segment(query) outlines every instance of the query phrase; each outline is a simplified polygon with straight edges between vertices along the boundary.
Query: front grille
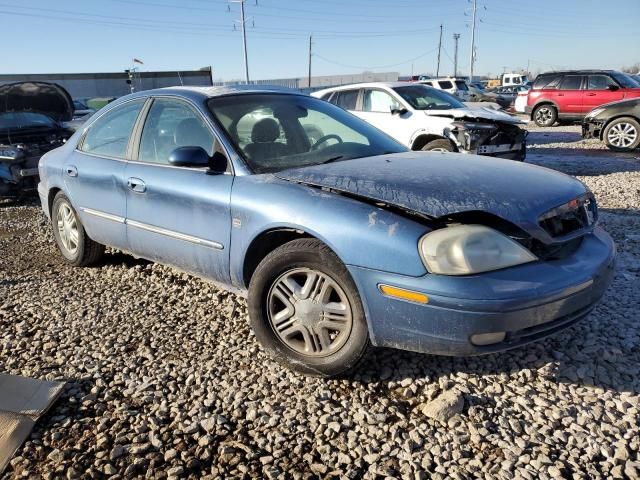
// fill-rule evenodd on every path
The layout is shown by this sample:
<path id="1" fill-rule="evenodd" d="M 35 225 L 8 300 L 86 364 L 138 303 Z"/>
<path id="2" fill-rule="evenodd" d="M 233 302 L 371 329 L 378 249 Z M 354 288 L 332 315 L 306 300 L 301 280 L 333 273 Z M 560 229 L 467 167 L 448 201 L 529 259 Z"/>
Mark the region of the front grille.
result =
<path id="1" fill-rule="evenodd" d="M 540 217 L 539 222 L 540 226 L 552 237 L 561 237 L 590 226 L 595 222 L 597 214 L 597 209 L 595 199 L 589 194 L 587 194 L 552 210 Z"/>

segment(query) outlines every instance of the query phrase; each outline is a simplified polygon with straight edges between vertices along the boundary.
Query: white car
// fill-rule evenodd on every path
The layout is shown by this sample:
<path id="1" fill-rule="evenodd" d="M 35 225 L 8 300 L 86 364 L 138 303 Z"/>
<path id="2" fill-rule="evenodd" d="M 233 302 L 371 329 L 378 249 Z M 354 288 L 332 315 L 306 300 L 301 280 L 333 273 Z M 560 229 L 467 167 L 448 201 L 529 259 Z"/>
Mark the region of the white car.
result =
<path id="1" fill-rule="evenodd" d="M 441 90 L 455 96 L 463 101 L 470 101 L 472 100 L 466 81 L 458 78 L 447 77 L 445 78 L 419 79 L 418 83 Z"/>
<path id="2" fill-rule="evenodd" d="M 524 160 L 526 153 L 526 131 L 517 126 L 526 122 L 506 113 L 487 108 L 469 108 L 453 96 L 441 91 L 416 83 L 395 82 L 391 83 L 367 83 L 342 86 L 314 92 L 313 96 L 329 101 L 365 120 L 413 150 L 436 151 L 451 151 L 496 156 L 517 160 Z"/>

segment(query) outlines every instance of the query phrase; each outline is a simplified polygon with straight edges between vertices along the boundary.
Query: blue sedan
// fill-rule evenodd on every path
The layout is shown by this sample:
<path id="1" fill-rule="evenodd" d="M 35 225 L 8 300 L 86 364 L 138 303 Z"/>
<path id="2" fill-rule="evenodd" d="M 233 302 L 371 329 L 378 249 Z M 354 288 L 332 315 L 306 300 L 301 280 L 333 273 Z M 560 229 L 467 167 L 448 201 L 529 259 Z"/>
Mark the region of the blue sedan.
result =
<path id="1" fill-rule="evenodd" d="M 40 162 L 39 194 L 61 254 L 70 265 L 85 266 L 98 262 L 106 245 L 186 271 L 247 297 L 252 327 L 260 343 L 275 359 L 300 372 L 324 376 L 342 375 L 356 366 L 370 346 L 385 346 L 441 355 L 473 355 L 507 350 L 547 336 L 578 322 L 592 310 L 611 281 L 615 255 L 613 239 L 598 225 L 596 203 L 590 191 L 577 179 L 540 167 L 466 154 L 412 152 L 363 121 L 330 103 L 291 91 L 250 88 L 175 88 L 147 91 L 123 97 L 95 114 L 64 146 L 46 154 Z"/>

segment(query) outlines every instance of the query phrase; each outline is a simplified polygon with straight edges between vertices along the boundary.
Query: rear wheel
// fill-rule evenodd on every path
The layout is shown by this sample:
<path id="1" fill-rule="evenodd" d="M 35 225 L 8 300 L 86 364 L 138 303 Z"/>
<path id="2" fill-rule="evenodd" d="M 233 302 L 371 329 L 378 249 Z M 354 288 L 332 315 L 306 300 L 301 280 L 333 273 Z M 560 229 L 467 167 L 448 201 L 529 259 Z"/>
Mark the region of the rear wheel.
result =
<path id="1" fill-rule="evenodd" d="M 640 124 L 635 119 L 628 117 L 623 117 L 613 121 L 604 129 L 603 138 L 607 146 L 612 150 L 622 152 L 628 152 L 640 147 Z"/>
<path id="2" fill-rule="evenodd" d="M 438 140 L 433 140 L 424 145 L 421 150 L 424 151 L 449 152 L 453 152 L 454 150 L 452 143 L 446 139 L 436 139 Z"/>
<path id="3" fill-rule="evenodd" d="M 77 213 L 66 196 L 61 191 L 54 197 L 51 213 L 51 217 L 55 241 L 65 261 L 70 264 L 76 266 L 88 266 L 95 263 L 104 253 L 104 246 L 90 239 L 87 235 Z"/>
<path id="4" fill-rule="evenodd" d="M 557 109 L 553 106 L 548 104 L 544 104 L 539 106 L 534 110 L 533 117 L 535 124 L 541 127 L 548 127 L 553 125 L 556 121 L 558 116 Z"/>
<path id="5" fill-rule="evenodd" d="M 334 253 L 320 241 L 313 239 L 299 239 L 288 243 L 271 252 L 258 266 L 250 282 L 248 303 L 252 327 L 259 342 L 278 361 L 293 370 L 308 374 L 326 377 L 341 375 L 353 369 L 363 357 L 369 345 L 368 331 L 363 308 L 357 289 L 347 269 Z"/>

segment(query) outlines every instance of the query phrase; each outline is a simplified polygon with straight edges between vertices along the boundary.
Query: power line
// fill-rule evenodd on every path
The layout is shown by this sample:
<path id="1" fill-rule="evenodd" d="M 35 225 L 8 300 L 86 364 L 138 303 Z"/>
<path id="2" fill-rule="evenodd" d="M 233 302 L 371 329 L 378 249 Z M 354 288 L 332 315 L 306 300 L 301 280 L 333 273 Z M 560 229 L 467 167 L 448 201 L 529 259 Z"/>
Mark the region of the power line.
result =
<path id="1" fill-rule="evenodd" d="M 370 70 L 393 67 L 408 64 L 416 60 L 424 57 L 436 51 L 438 49 L 435 48 L 408 60 L 392 64 L 383 65 L 375 66 L 364 66 L 352 65 L 334 61 L 327 58 L 317 53 L 313 55 L 329 63 L 350 68 L 356 68 L 366 70 Z"/>

